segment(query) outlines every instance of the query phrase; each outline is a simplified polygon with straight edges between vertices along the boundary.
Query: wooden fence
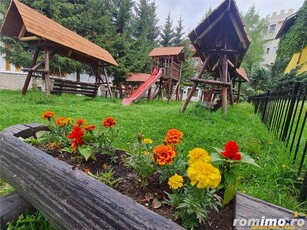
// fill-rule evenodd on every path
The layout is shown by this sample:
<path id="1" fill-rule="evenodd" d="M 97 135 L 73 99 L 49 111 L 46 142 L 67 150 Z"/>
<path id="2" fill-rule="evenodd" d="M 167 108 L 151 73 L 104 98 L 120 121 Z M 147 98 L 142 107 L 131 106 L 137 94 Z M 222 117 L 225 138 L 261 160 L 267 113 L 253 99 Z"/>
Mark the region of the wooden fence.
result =
<path id="1" fill-rule="evenodd" d="M 249 97 L 249 102 L 253 102 L 255 109 L 255 113 L 260 113 L 263 122 L 271 132 L 275 133 L 284 144 L 285 144 L 289 151 L 289 155 L 293 166 L 297 172 L 297 176 L 301 177 L 302 173 L 305 173 L 304 180 L 301 189 L 301 193 L 299 197 L 299 201 L 306 201 L 307 197 L 307 164 L 306 160 L 307 144 L 307 130 L 306 126 L 307 112 L 307 105 L 306 101 L 307 89 L 307 82 L 297 82 L 291 91 L 270 92 L 260 95 Z"/>

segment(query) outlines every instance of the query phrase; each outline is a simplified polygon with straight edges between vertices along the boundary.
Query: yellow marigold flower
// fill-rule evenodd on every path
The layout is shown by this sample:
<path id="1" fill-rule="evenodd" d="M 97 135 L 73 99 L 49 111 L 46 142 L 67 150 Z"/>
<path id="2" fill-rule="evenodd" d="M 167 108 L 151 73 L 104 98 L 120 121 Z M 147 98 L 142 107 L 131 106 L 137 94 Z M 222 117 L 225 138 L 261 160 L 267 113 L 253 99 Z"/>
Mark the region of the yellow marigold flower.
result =
<path id="1" fill-rule="evenodd" d="M 167 133 L 167 134 L 164 140 L 165 143 L 171 145 L 176 145 L 180 143 L 181 141 L 182 136 L 183 138 L 183 133 L 180 131 L 176 129 L 170 129 Z"/>
<path id="2" fill-rule="evenodd" d="M 210 157 L 208 153 L 205 149 L 199 148 L 194 148 L 193 150 L 189 151 L 188 158 L 189 156 L 188 164 L 190 165 L 199 160 L 200 160 L 204 162 L 209 162 L 207 163 L 211 162 L 211 155 Z"/>
<path id="3" fill-rule="evenodd" d="M 148 144 L 152 144 L 153 143 L 152 139 L 148 138 L 145 138 L 143 141 L 144 143 L 148 145 Z"/>
<path id="4" fill-rule="evenodd" d="M 70 118 L 66 118 L 67 125 L 68 124 L 72 124 L 73 121 L 72 118 L 68 117 Z"/>
<path id="5" fill-rule="evenodd" d="M 173 176 L 169 178 L 168 183 L 169 186 L 173 189 L 177 189 L 183 187 L 183 177 L 177 174 L 173 175 Z"/>
<path id="6" fill-rule="evenodd" d="M 209 187 L 213 189 L 217 187 L 219 184 L 221 180 L 221 176 L 220 171 L 209 163 L 202 161 L 197 161 L 190 165 L 187 171 L 187 175 L 189 178 L 193 186 L 196 185 L 198 189 L 199 188 L 209 188 Z"/>

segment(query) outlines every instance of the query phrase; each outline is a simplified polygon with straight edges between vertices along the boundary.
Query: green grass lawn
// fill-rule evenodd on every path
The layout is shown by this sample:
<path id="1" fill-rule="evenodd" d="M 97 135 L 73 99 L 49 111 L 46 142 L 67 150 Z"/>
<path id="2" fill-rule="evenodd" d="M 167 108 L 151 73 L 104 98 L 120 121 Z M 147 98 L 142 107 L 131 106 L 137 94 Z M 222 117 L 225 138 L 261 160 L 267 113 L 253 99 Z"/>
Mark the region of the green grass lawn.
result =
<path id="1" fill-rule="evenodd" d="M 183 141 L 180 147 L 186 155 L 190 149 L 197 147 L 205 148 L 208 152 L 212 152 L 214 147 L 222 148 L 228 140 L 236 140 L 242 152 L 248 153 L 255 159 L 261 168 L 246 166 L 241 168 L 242 180 L 239 190 L 248 194 L 296 211 L 307 212 L 307 204 L 299 204 L 295 201 L 299 191 L 294 169 L 289 162 L 289 154 L 285 147 L 273 134 L 269 133 L 257 114 L 253 114 L 253 104 L 243 103 L 228 107 L 227 115 L 222 115 L 220 111 L 211 113 L 195 103 L 191 103 L 184 113 L 180 112 L 183 102 L 169 102 L 156 100 L 151 102 L 143 101 L 124 108 L 121 104 L 121 100 L 117 99 L 112 100 L 99 97 L 93 99 L 87 97 L 71 95 L 51 96 L 46 99 L 43 92 L 29 91 L 26 96 L 21 96 L 19 91 L 0 90 L 0 130 L 15 124 L 26 123 L 48 123 L 40 117 L 45 110 L 55 111 L 57 117 L 69 117 L 73 119 L 82 118 L 86 120 L 88 124 L 95 124 L 99 126 L 105 117 L 112 116 L 117 120 L 116 128 L 119 129 L 119 136 L 114 142 L 116 147 L 126 150 L 128 142 L 135 141 L 137 133 L 142 133 L 144 137 L 153 139 L 154 145 L 160 145 L 168 129 L 175 128 L 184 133 Z M 7 191 L 5 183 L 0 183 L 0 192 Z"/>

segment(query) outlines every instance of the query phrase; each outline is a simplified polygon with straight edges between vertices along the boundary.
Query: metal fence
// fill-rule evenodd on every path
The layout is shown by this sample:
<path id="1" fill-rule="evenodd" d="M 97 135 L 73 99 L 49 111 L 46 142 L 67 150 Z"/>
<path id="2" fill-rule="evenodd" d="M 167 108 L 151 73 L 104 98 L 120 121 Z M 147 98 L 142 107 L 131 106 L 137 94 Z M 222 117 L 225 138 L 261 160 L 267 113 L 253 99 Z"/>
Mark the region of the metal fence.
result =
<path id="1" fill-rule="evenodd" d="M 260 113 L 262 120 L 269 130 L 277 135 L 279 138 L 286 146 L 289 150 L 289 156 L 292 162 L 293 166 L 297 172 L 297 176 L 300 177 L 305 171 L 305 176 L 301 191 L 301 194 L 299 200 L 302 201 L 306 200 L 307 192 L 307 164 L 306 160 L 307 144 L 307 130 L 306 126 L 307 112 L 307 105 L 306 101 L 307 89 L 307 82 L 298 82 L 294 85 L 293 90 L 277 92 L 268 92 L 265 94 L 249 97 L 249 101 L 254 103 L 255 113 Z"/>

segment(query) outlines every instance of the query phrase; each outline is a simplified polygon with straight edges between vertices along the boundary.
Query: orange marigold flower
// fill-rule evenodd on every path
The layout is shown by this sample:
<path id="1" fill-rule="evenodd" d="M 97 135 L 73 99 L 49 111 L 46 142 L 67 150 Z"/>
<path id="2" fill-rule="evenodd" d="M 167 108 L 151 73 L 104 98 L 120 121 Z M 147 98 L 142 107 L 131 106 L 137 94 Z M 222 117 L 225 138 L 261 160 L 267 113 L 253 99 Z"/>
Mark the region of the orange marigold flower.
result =
<path id="1" fill-rule="evenodd" d="M 76 121 L 75 125 L 80 126 L 85 126 L 86 124 L 85 120 L 81 118 L 78 118 Z"/>
<path id="2" fill-rule="evenodd" d="M 103 120 L 102 125 L 106 128 L 110 128 L 116 125 L 116 119 L 112 117 L 107 117 Z"/>
<path id="3" fill-rule="evenodd" d="M 163 145 L 156 146 L 153 150 L 152 159 L 156 161 L 159 165 L 171 164 L 173 161 L 173 159 L 176 155 L 176 153 L 174 149 L 170 145 L 166 145 L 162 144 Z"/>
<path id="4" fill-rule="evenodd" d="M 42 118 L 46 120 L 51 121 L 49 120 L 55 116 L 55 113 L 51 111 L 46 111 L 42 114 Z"/>
<path id="5" fill-rule="evenodd" d="M 58 118 L 57 118 L 55 122 L 59 127 L 63 127 L 67 125 L 68 124 L 68 120 L 66 118 L 60 117 Z"/>
<path id="6" fill-rule="evenodd" d="M 96 125 L 87 125 L 89 126 L 84 126 L 84 130 L 87 132 L 92 131 L 96 129 Z"/>
<path id="7" fill-rule="evenodd" d="M 183 133 L 180 131 L 176 129 L 170 129 L 167 133 L 165 138 L 164 141 L 166 143 L 172 145 L 176 145 L 180 143 L 181 141 L 182 136 L 183 138 Z"/>

